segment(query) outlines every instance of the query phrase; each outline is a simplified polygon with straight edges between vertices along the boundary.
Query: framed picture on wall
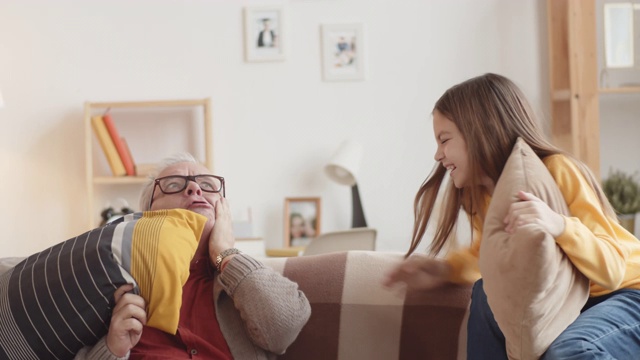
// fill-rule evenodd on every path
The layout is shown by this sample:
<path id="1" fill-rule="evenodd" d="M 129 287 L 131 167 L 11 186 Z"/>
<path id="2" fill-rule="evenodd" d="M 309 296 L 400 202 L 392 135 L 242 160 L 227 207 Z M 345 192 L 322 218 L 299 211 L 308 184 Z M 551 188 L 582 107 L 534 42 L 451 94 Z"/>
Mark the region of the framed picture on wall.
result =
<path id="1" fill-rule="evenodd" d="M 258 7 L 252 6 L 244 8 L 245 59 L 249 62 L 260 61 L 280 61 L 285 59 L 284 46 L 285 35 L 284 26 L 284 8 L 281 6 L 264 6 Z"/>
<path id="2" fill-rule="evenodd" d="M 322 35 L 323 81 L 335 81 L 364 80 L 365 75 L 364 42 L 363 24 L 355 23 L 357 24 L 323 24 L 321 28 Z"/>
<path id="3" fill-rule="evenodd" d="M 307 197 L 303 198 L 285 198 L 284 215 L 285 222 L 284 229 L 284 247 L 299 246 L 306 246 L 310 240 L 320 234 L 321 216 L 321 198 L 317 197 Z"/>

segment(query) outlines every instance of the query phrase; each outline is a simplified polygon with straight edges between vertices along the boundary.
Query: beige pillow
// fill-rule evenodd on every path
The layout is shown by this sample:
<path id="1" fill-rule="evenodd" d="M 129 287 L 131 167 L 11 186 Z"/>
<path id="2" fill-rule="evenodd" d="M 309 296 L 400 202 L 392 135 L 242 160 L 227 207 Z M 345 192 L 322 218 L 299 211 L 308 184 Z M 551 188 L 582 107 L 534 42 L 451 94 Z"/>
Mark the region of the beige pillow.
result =
<path id="1" fill-rule="evenodd" d="M 572 264 L 559 246 L 555 243 L 555 239 L 538 225 L 532 224 L 521 227 L 512 235 L 504 231 L 504 220 L 511 204 L 518 201 L 517 193 L 521 190 L 531 193 L 543 200 L 555 211 L 564 215 L 569 215 L 568 207 L 557 185 L 544 164 L 527 144 L 520 137 L 516 143 L 495 188 L 485 221 L 480 253 L 479 264 L 488 301 L 497 322 L 505 337 L 507 353 L 510 359 L 538 359 L 561 332 L 577 318 L 588 297 L 588 280 Z"/>

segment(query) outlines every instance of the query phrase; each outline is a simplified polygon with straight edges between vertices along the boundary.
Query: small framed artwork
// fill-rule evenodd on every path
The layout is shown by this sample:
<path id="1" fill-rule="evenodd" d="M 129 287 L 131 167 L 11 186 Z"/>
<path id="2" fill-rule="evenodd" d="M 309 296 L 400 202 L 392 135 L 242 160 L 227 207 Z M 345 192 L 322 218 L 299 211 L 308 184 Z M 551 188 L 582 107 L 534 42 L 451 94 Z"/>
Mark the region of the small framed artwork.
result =
<path id="1" fill-rule="evenodd" d="M 605 63 L 608 68 L 629 68 L 634 66 L 634 4 L 629 3 L 608 3 L 604 4 L 604 13 Z"/>
<path id="2" fill-rule="evenodd" d="M 322 24 L 323 81 L 335 81 L 364 80 L 365 71 L 364 66 L 364 37 L 362 24 L 357 23 L 355 24 Z"/>
<path id="3" fill-rule="evenodd" d="M 284 8 L 281 6 L 269 6 L 253 7 L 244 7 L 245 58 L 247 62 L 264 61 L 280 61 L 285 59 L 284 46 L 284 42 L 286 34 L 284 34 Z"/>
<path id="4" fill-rule="evenodd" d="M 284 242 L 284 247 L 299 246 L 306 246 L 310 240 L 320 234 L 321 216 L 321 199 L 318 197 L 309 197 L 305 198 L 285 198 L 284 217 L 285 221 Z"/>

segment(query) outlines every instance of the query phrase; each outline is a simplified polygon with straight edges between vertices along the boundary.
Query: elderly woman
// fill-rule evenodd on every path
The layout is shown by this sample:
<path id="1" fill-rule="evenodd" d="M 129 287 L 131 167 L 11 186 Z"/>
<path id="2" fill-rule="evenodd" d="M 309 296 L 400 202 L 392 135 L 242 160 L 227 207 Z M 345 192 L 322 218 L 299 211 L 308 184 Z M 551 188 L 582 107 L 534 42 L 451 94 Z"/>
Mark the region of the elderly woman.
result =
<path id="1" fill-rule="evenodd" d="M 189 359 L 196 355 L 204 359 L 272 359 L 286 350 L 309 319 L 311 312 L 309 302 L 297 285 L 261 263 L 236 249 L 228 203 L 225 197 L 224 178 L 214 175 L 189 154 L 179 154 L 164 161 L 153 178 L 143 188 L 139 206 L 144 210 L 187 209 L 207 217 L 207 221 L 190 268 L 190 275 L 184 287 L 178 330 L 175 335 L 147 326 L 144 300 L 139 296 L 127 292 L 133 288 L 129 284 L 118 289 L 108 335 L 93 347 L 82 349 L 75 359 L 132 359 L 141 358 L 166 359 Z"/>

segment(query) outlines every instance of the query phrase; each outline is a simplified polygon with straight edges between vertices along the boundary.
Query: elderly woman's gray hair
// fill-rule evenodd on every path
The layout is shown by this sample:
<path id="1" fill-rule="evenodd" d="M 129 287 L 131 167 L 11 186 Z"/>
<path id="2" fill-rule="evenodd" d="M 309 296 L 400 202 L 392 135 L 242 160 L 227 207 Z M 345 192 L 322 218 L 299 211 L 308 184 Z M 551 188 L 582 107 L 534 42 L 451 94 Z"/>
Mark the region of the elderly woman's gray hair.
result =
<path id="1" fill-rule="evenodd" d="M 149 206 L 156 177 L 165 169 L 170 166 L 174 164 L 187 162 L 188 163 L 199 163 L 192 154 L 185 152 L 174 154 L 162 160 L 154 170 L 154 171 L 150 173 L 148 177 L 149 179 L 143 186 L 140 197 L 139 204 L 141 211 L 146 211 L 150 210 Z"/>

